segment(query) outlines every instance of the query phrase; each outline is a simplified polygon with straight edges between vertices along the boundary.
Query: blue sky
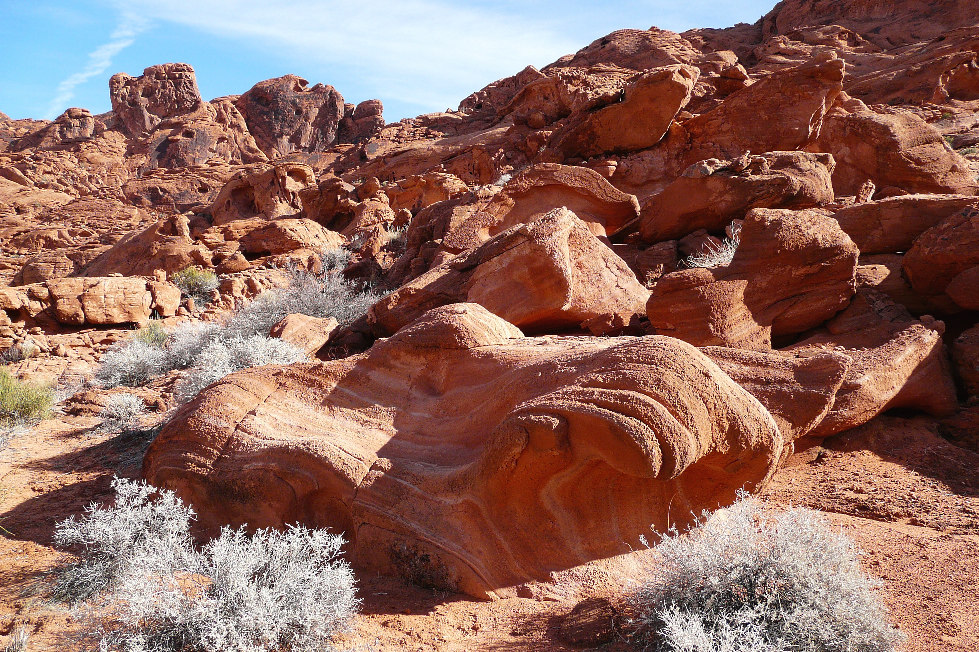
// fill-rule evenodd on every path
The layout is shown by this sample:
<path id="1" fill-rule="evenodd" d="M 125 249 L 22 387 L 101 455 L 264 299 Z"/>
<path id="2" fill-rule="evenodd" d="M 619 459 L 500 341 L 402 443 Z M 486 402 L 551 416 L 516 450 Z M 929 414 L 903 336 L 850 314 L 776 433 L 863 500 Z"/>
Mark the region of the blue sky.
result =
<path id="1" fill-rule="evenodd" d="M 15 118 L 53 118 L 69 106 L 81 106 L 98 113 L 109 110 L 108 78 L 117 71 L 137 75 L 148 65 L 179 61 L 193 65 L 204 100 L 244 92 L 258 81 L 290 73 L 335 86 L 348 102 L 381 98 L 388 121 L 454 107 L 469 93 L 532 64 L 540 67 L 616 29 L 658 27 L 680 31 L 695 27 L 723 27 L 756 20 L 773 6 L 776 0 L 626 0 L 618 3 L 589 0 L 474 0 L 464 3 L 445 0 L 288 0 L 76 0 L 72 2 L 0 0 L 0 41 L 3 51 L 0 67 L 0 110 Z"/>

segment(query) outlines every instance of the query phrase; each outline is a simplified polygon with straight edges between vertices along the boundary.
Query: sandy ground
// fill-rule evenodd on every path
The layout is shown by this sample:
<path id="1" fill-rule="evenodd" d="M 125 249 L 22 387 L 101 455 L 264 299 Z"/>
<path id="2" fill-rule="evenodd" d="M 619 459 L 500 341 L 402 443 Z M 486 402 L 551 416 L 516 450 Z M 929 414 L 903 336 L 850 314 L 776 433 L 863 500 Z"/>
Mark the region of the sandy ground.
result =
<path id="1" fill-rule="evenodd" d="M 861 545 L 866 569 L 884 581 L 881 591 L 894 621 L 907 636 L 907 651 L 976 652 L 979 642 L 979 456 L 942 440 L 932 422 L 918 418 L 881 417 L 868 425 L 796 453 L 763 494 L 769 500 L 782 505 L 803 505 L 823 511 Z M 54 524 L 93 501 L 109 500 L 112 475 L 137 477 L 147 437 L 97 432 L 97 417 L 62 415 L 16 437 L 0 457 L 0 641 L 22 626 L 30 631 L 29 651 L 90 649 L 69 611 L 48 601 L 49 574 L 62 555 L 50 546 Z M 564 642 L 563 629 L 573 622 L 611 633 L 611 641 L 593 649 L 631 650 L 621 633 L 609 629 L 610 611 L 592 609 L 589 616 L 566 619 L 579 600 L 515 598 L 486 603 L 406 585 L 394 579 L 361 575 L 358 580 L 364 609 L 339 647 L 356 650 L 580 650 Z"/>

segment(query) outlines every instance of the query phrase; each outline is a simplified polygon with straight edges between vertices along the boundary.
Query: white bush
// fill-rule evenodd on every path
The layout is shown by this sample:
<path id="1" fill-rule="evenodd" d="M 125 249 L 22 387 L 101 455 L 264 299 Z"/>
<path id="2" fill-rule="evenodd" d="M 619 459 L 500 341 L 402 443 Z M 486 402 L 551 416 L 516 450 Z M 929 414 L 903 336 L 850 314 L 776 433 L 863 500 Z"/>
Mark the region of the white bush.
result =
<path id="1" fill-rule="evenodd" d="M 669 532 L 655 548 L 661 562 L 656 575 L 644 582 L 631 598 L 638 640 L 649 642 L 651 649 L 684 652 L 752 652 L 756 651 L 883 652 L 896 648 L 901 635 L 887 623 L 886 613 L 874 594 L 875 582 L 862 572 L 854 543 L 841 533 L 833 531 L 818 513 L 807 509 L 792 509 L 779 513 L 768 512 L 758 500 L 743 494 L 733 506 L 707 518 L 688 534 Z"/>
<path id="2" fill-rule="evenodd" d="M 169 333 L 164 345 L 168 369 L 182 369 L 192 366 L 206 347 L 221 336 L 221 327 L 216 323 L 190 322 L 179 325 Z"/>
<path id="3" fill-rule="evenodd" d="M 177 398 L 181 401 L 188 401 L 198 394 L 202 389 L 231 373 L 246 368 L 271 364 L 290 364 L 300 362 L 308 359 L 305 353 L 293 345 L 280 339 L 254 335 L 250 337 L 235 337 L 225 340 L 213 341 L 197 356 L 195 367 L 189 371 L 182 383 L 177 387 Z"/>
<path id="4" fill-rule="evenodd" d="M 146 403 L 140 398 L 130 393 L 111 394 L 99 415 L 102 420 L 101 428 L 106 431 L 117 431 L 130 432 L 139 428 L 141 418 L 145 413 Z"/>
<path id="5" fill-rule="evenodd" d="M 730 225 L 731 237 L 725 237 L 718 246 L 709 241 L 704 242 L 704 249 L 701 253 L 689 255 L 683 262 L 686 267 L 691 268 L 699 267 L 706 268 L 724 267 L 730 264 L 740 243 L 740 224 L 735 222 Z"/>
<path id="6" fill-rule="evenodd" d="M 133 339 L 112 348 L 102 356 L 99 367 L 95 373 L 96 380 L 107 388 L 119 386 L 136 386 L 144 384 L 154 377 L 166 371 L 166 356 L 162 349 L 139 339 Z"/>
<path id="7" fill-rule="evenodd" d="M 224 529 L 218 537 L 198 551 L 191 545 L 187 527 L 194 513 L 170 492 L 162 489 L 152 499 L 153 487 L 116 479 L 117 505 L 108 509 L 90 508 L 81 521 L 68 520 L 58 526 L 59 544 L 83 544 L 82 561 L 68 568 L 85 568 L 84 581 L 77 581 L 78 571 L 72 571 L 73 582 L 63 591 L 75 601 L 82 595 L 94 597 L 85 613 L 92 628 L 90 637 L 99 641 L 100 649 L 130 652 L 209 652 L 267 650 L 308 651 L 330 649 L 331 638 L 345 627 L 358 608 L 353 572 L 340 555 L 343 539 L 326 531 L 291 526 L 287 531 L 261 530 L 250 536 L 245 529 Z"/>
<path id="8" fill-rule="evenodd" d="M 56 525 L 54 537 L 55 544 L 65 548 L 78 546 L 80 560 L 61 569 L 54 593 L 62 601 L 77 603 L 114 587 L 123 579 L 134 574 L 167 574 L 186 566 L 192 554 L 189 525 L 194 516 L 193 510 L 187 507 L 170 491 L 158 491 L 145 483 L 115 477 L 112 485 L 116 493 L 115 506 L 105 507 L 92 503 L 85 510 L 85 514 L 80 520 L 72 516 Z M 147 566 L 147 560 L 154 560 L 152 567 Z"/>

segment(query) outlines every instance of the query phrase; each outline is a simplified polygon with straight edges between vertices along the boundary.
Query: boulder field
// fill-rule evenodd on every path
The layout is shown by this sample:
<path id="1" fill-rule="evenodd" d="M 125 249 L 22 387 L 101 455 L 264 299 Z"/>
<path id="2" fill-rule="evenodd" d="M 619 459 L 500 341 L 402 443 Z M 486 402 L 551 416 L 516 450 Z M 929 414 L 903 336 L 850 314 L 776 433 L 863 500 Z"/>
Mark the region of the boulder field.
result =
<path id="1" fill-rule="evenodd" d="M 31 341 L 50 370 L 91 362 L 130 327 L 149 322 L 221 321 L 231 309 L 286 280 L 285 268 L 320 272 L 323 252 L 344 248 L 350 255 L 336 272 L 380 295 L 363 317 L 343 325 L 328 317 L 290 314 L 271 330 L 311 354 L 313 362 L 239 370 L 178 407 L 170 378 L 151 389 L 168 418 L 142 459 L 142 476 L 193 504 L 205 532 L 227 525 L 280 526 L 298 522 L 343 531 L 356 567 L 482 598 L 527 597 L 565 571 L 628 556 L 651 527 L 685 526 L 697 512 L 730 504 L 739 490 L 762 491 L 791 456 L 848 431 L 870 432 L 897 411 L 932 424 L 958 446 L 975 449 L 979 381 L 979 19 L 969 1 L 887 3 L 784 0 L 754 25 L 677 32 L 621 29 L 538 70 L 532 66 L 474 92 L 455 109 L 385 124 L 380 100 L 349 104 L 336 88 L 290 75 L 259 82 L 240 95 L 203 100 L 191 65 L 171 63 L 111 76 L 109 113 L 70 108 L 53 121 L 0 120 L 0 353 Z M 180 293 L 177 273 L 191 266 L 219 275 L 208 305 Z"/>

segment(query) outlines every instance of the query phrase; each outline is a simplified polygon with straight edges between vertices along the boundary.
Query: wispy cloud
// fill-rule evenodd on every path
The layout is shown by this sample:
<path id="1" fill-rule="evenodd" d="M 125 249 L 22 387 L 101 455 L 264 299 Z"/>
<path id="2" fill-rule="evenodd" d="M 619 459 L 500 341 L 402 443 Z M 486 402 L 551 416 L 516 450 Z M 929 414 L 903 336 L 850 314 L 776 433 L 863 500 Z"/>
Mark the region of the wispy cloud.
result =
<path id="1" fill-rule="evenodd" d="M 137 35 L 146 29 L 148 21 L 145 17 L 127 11 L 122 13 L 119 24 L 110 36 L 109 41 L 101 45 L 89 53 L 87 62 L 84 68 L 61 81 L 58 86 L 54 97 L 51 101 L 45 119 L 53 119 L 65 110 L 75 94 L 75 89 L 92 78 L 103 74 L 111 64 L 113 58 L 121 51 L 133 43 Z"/>

